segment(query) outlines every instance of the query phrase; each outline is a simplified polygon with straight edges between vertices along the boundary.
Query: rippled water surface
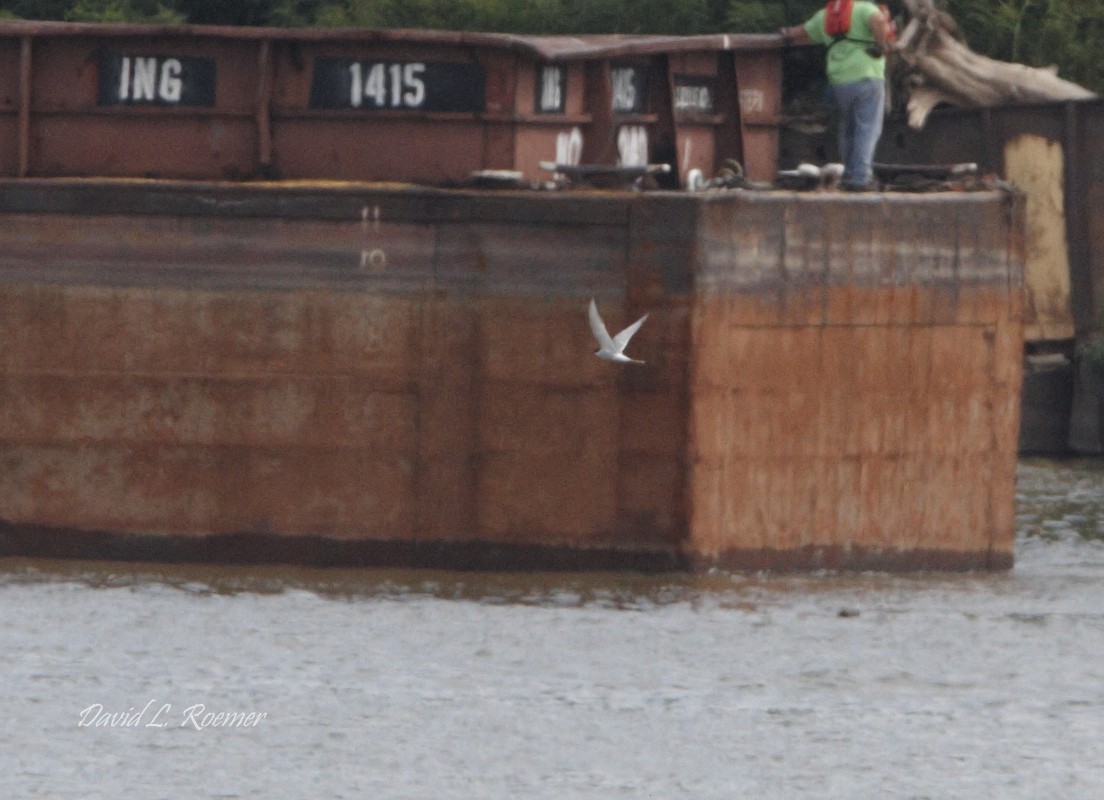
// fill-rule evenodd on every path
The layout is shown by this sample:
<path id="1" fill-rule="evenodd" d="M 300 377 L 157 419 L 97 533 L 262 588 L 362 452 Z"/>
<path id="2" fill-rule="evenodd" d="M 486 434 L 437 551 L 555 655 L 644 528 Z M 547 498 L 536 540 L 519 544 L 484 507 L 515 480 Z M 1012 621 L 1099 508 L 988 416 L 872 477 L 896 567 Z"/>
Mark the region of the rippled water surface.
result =
<path id="1" fill-rule="evenodd" d="M 1104 466 L 1026 461 L 1020 468 L 1017 567 L 1010 575 L 763 577 L 759 576 L 507 575 L 138 566 L 100 563 L 0 561 L 0 798 L 426 798 L 725 798 L 1102 798 L 1104 788 Z"/>

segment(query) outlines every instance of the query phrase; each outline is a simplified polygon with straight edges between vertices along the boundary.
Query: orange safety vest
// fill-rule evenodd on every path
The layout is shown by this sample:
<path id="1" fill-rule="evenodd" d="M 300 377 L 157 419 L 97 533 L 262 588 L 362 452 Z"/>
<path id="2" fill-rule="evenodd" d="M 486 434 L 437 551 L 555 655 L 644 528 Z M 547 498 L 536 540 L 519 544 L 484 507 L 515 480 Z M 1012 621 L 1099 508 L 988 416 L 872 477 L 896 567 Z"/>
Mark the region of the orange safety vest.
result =
<path id="1" fill-rule="evenodd" d="M 826 5 L 825 28 L 827 35 L 834 37 L 845 36 L 849 32 L 853 7 L 853 0 L 830 0 Z"/>
<path id="2" fill-rule="evenodd" d="M 851 22 L 854 0 L 829 0 L 825 8 L 825 30 L 827 34 L 835 39 L 834 44 L 847 38 Z M 887 39 L 891 42 L 896 40 L 896 27 L 889 12 L 888 7 L 884 4 L 878 4 L 878 8 L 889 22 L 887 33 Z"/>

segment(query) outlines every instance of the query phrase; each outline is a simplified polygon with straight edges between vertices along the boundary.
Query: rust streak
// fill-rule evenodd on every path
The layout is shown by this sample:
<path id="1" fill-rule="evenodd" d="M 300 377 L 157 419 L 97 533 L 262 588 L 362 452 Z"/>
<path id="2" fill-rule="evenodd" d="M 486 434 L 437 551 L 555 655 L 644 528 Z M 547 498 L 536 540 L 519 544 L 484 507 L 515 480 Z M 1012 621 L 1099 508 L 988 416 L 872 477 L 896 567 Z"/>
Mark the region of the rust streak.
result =
<path id="1" fill-rule="evenodd" d="M 20 62 L 19 141 L 19 154 L 18 177 L 25 177 L 29 174 L 30 144 L 31 95 L 32 79 L 32 39 L 28 35 L 21 38 Z"/>
<path id="2" fill-rule="evenodd" d="M 272 130 L 271 111 L 272 87 L 271 40 L 265 38 L 260 44 L 258 59 L 258 80 L 256 114 L 256 121 L 258 133 L 258 160 L 262 171 L 271 166 L 272 160 Z"/>

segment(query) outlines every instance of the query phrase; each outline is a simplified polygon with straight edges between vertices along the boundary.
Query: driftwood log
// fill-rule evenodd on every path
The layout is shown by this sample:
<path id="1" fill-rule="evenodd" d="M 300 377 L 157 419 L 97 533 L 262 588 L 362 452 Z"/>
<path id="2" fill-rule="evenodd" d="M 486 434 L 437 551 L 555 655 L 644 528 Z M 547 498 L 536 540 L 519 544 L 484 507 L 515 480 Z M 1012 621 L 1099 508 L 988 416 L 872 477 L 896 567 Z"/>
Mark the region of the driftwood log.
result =
<path id="1" fill-rule="evenodd" d="M 909 18 L 899 37 L 896 52 L 897 82 L 906 88 L 908 124 L 915 129 L 922 128 L 931 110 L 941 103 L 969 107 L 989 107 L 1012 103 L 1059 101 L 1093 98 L 1094 94 L 1081 86 L 1058 77 L 1055 68 L 1034 68 L 1019 64 L 997 61 L 975 53 L 964 42 L 952 17 L 935 7 L 933 0 L 903 0 Z"/>

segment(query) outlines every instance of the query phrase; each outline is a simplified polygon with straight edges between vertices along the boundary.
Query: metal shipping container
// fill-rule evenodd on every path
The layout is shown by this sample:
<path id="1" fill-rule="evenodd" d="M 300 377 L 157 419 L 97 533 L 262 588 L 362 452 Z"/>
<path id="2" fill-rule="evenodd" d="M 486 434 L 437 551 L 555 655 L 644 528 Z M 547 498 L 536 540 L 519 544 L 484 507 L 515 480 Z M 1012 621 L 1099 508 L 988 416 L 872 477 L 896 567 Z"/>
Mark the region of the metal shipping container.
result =
<path id="1" fill-rule="evenodd" d="M 0 22 L 0 177 L 97 176 L 227 180 L 269 178 L 412 182 L 433 185 L 454 184 L 481 170 L 517 170 L 528 182 L 551 177 L 540 163 L 638 166 L 647 163 L 668 163 L 681 181 L 695 167 L 708 175 L 731 158 L 743 163 L 750 178 L 772 178 L 776 169 L 782 56 L 777 37 L 752 35 L 666 36 L 526 36 L 417 30 L 339 30 Z"/>

